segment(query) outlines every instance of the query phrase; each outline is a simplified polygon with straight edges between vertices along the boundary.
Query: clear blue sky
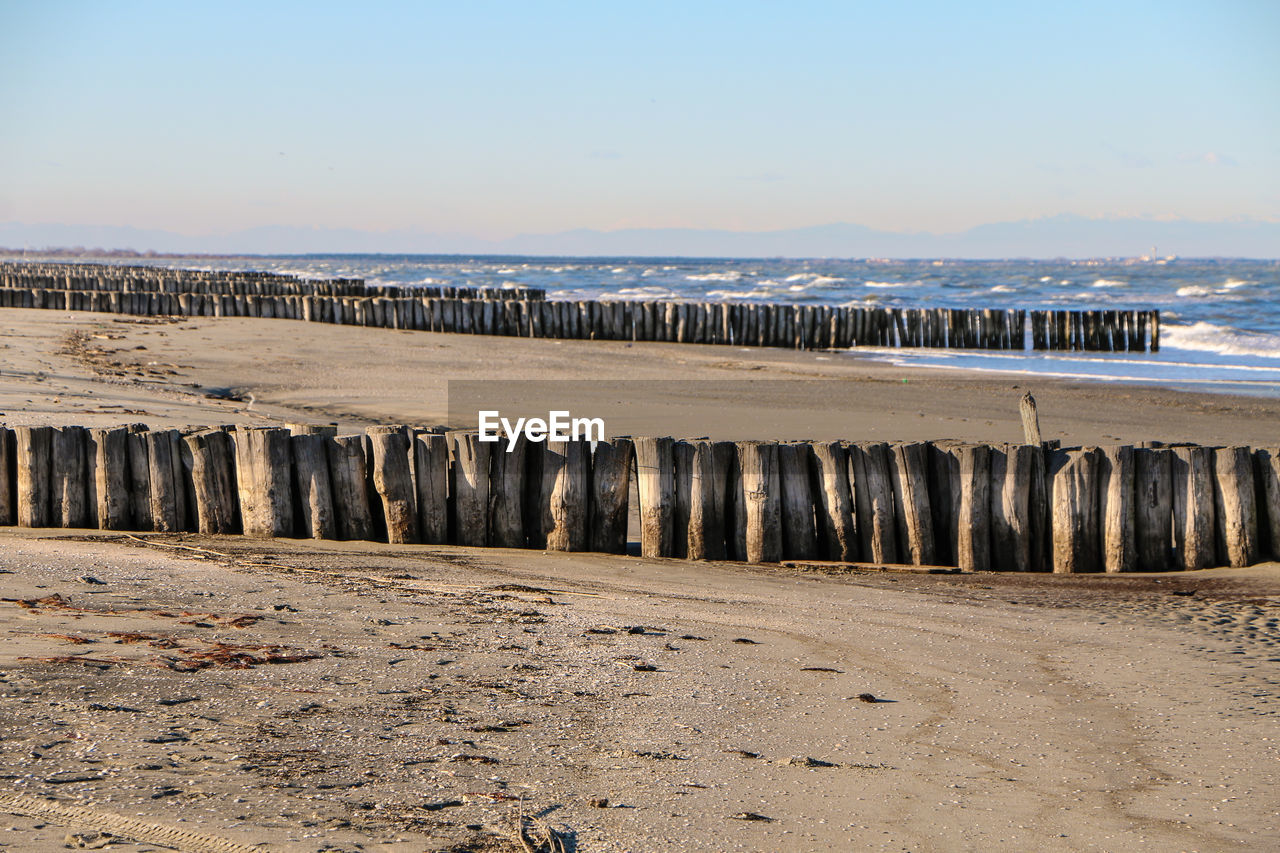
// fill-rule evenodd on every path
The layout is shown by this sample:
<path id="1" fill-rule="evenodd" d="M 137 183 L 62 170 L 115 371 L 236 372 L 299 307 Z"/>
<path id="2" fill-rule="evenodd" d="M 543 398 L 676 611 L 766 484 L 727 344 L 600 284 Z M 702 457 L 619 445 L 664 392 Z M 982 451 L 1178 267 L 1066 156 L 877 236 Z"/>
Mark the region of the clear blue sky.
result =
<path id="1" fill-rule="evenodd" d="M 275 224 L 376 230 L 405 228 L 493 237 L 576 228 L 670 227 L 770 229 L 849 221 L 889 230 L 955 231 L 982 223 L 1054 215 L 1280 219 L 1280 1 L 1039 3 L 933 2 L 576 2 L 81 2 L 0 0 L 0 221 L 122 225 L 201 233 Z"/>

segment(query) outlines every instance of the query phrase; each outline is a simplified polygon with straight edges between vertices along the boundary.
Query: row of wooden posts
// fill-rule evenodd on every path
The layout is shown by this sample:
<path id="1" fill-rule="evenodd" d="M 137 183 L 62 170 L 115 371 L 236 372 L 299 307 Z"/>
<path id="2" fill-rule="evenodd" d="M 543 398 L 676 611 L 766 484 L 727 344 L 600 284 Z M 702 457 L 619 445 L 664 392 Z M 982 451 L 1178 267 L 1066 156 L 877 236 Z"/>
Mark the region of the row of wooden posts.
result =
<path id="1" fill-rule="evenodd" d="M 361 279 L 302 279 L 291 275 L 258 271 L 169 269 L 164 267 L 12 262 L 0 262 L 0 288 L 101 292 L 271 296 L 421 297 L 425 296 L 464 299 L 513 299 L 536 300 L 545 298 L 545 291 L 539 288 L 435 285 L 368 285 Z"/>
<path id="2" fill-rule="evenodd" d="M 414 330 L 565 339 L 651 341 L 813 349 L 865 346 L 1021 350 L 1027 347 L 1028 312 L 1022 310 L 869 308 L 841 306 L 630 301 L 458 298 L 424 295 L 408 297 L 370 297 L 142 291 L 104 291 L 0 287 L 0 307 L 93 311 L 148 316 L 239 316 L 298 319 L 308 321 Z M 1030 313 L 1031 340 L 1034 349 L 1124 351 L 1157 350 L 1159 321 L 1157 311 L 1034 311 Z"/>
<path id="3" fill-rule="evenodd" d="M 159 429 L 133 425 L 110 428 L 0 426 L 0 524 L 359 540 L 626 553 L 633 477 L 638 503 L 640 551 L 646 556 L 738 561 L 823 560 L 1011 571 L 1098 572 L 1158 571 L 1244 565 L 1280 556 L 1280 449 L 1170 445 L 1061 448 L 1036 444 L 985 445 L 936 442 L 721 442 L 621 437 L 599 442 L 492 443 L 471 432 L 382 427 L 343 437 L 328 427 Z"/>

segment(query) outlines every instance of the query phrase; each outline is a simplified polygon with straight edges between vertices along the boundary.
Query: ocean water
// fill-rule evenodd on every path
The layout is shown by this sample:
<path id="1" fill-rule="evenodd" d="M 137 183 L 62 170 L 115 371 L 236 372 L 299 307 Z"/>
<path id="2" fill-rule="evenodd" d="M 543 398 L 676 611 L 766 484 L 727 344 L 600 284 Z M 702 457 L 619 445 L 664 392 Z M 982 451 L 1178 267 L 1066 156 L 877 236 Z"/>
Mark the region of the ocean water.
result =
<path id="1" fill-rule="evenodd" d="M 1177 259 L 1058 261 L 849 260 L 484 257 L 389 255 L 310 255 L 227 258 L 166 258 L 140 262 L 188 268 L 269 270 L 308 278 L 357 277 L 372 283 L 415 285 L 530 286 L 544 288 L 550 298 L 686 299 L 866 306 L 1097 309 L 1160 309 L 1162 320 L 1160 353 L 1006 353 L 858 348 L 850 356 L 946 370 L 995 370 L 1113 382 L 1131 382 L 1280 396 L 1280 261 Z M 85 258 L 109 262 L 140 263 L 136 260 Z"/>

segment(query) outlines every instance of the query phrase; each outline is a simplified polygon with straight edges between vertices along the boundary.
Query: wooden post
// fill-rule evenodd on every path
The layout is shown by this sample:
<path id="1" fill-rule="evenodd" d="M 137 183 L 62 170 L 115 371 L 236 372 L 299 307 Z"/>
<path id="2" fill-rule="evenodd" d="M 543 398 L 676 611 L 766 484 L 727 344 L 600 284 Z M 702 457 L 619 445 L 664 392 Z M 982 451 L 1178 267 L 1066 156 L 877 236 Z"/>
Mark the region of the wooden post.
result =
<path id="1" fill-rule="evenodd" d="M 41 528 L 50 526 L 52 504 L 51 457 L 54 428 L 45 426 L 18 426 L 16 430 L 16 510 L 17 524 L 22 527 Z"/>
<path id="2" fill-rule="evenodd" d="M 935 538 L 928 484 L 930 445 L 923 443 L 894 444 L 889 460 L 891 483 L 900 557 L 916 565 L 935 565 L 936 559 Z"/>
<path id="3" fill-rule="evenodd" d="M 318 539 L 337 539 L 337 524 L 333 498 L 327 450 L 330 437 L 319 432 L 309 430 L 305 432 L 295 432 L 291 438 L 293 469 L 297 487 L 300 531 L 302 537 Z"/>
<path id="4" fill-rule="evenodd" d="M 214 429 L 200 432 L 186 437 L 185 441 L 191 451 L 197 525 L 201 534 L 229 534 L 239 532 L 234 453 L 234 444 L 228 432 Z"/>
<path id="5" fill-rule="evenodd" d="M 1034 460 L 1042 451 L 1036 446 L 1011 444 L 991 450 L 990 462 L 991 478 L 991 530 L 992 564 L 998 570 L 1025 572 L 1031 570 L 1030 484 Z"/>
<path id="6" fill-rule="evenodd" d="M 488 510 L 489 544 L 496 547 L 523 548 L 527 541 L 523 511 L 527 439 L 521 434 L 512 445 L 505 441 L 492 444 L 489 454 L 489 505 Z"/>
<path id="7" fill-rule="evenodd" d="M 1141 571 L 1156 572 L 1168 571 L 1172 568 L 1173 526 L 1173 484 L 1171 466 L 1172 455 L 1170 450 L 1139 448 L 1134 451 L 1135 534 L 1137 553 L 1137 565 Z"/>
<path id="8" fill-rule="evenodd" d="M 337 537 L 344 540 L 372 540 L 375 536 L 369 500 L 368 476 L 364 437 L 359 435 L 329 437 L 326 445 L 333 502 Z"/>
<path id="9" fill-rule="evenodd" d="M 542 476 L 541 526 L 546 549 L 556 551 L 583 551 L 587 548 L 588 532 L 589 491 L 591 479 L 589 442 L 580 440 L 548 441 L 543 444 Z"/>
<path id="10" fill-rule="evenodd" d="M 413 438 L 415 477 L 420 540 L 428 544 L 444 544 L 448 542 L 449 503 L 448 499 L 449 463 L 449 440 L 445 435 L 437 433 L 417 432 Z"/>
<path id="11" fill-rule="evenodd" d="M 1087 448 L 1077 451 L 1054 451 L 1050 459 L 1049 474 L 1052 485 L 1052 507 L 1053 571 L 1059 573 L 1097 572 L 1101 567 L 1101 546 L 1098 521 L 1098 452 L 1096 448 Z"/>
<path id="12" fill-rule="evenodd" d="M 781 482 L 778 459 L 778 446 L 772 443 L 743 441 L 737 443 L 741 483 L 741 490 L 737 506 L 736 524 L 739 531 L 736 535 L 744 540 L 744 549 L 747 563 L 778 562 L 782 555 Z"/>
<path id="13" fill-rule="evenodd" d="M 853 516 L 853 495 L 849 477 L 848 453 L 839 442 L 820 442 L 813 445 L 813 471 L 819 503 L 818 522 L 821 548 L 826 560 L 849 562 L 858 559 L 857 539 Z"/>
<path id="14" fill-rule="evenodd" d="M 990 545 L 991 533 L 990 474 L 990 448 L 985 445 L 966 445 L 959 448 L 959 468 L 960 486 L 957 525 L 957 565 L 966 570 L 988 570 L 992 569 Z"/>
<path id="15" fill-rule="evenodd" d="M 1172 449 L 1172 493 L 1174 554 L 1175 568 L 1194 570 L 1212 567 L 1215 563 L 1214 486 L 1214 452 L 1212 448 L 1193 446 L 1180 446 Z"/>
<path id="16" fill-rule="evenodd" d="M 51 440 L 50 469 L 51 482 L 50 487 L 51 499 L 50 520 L 52 524 L 66 528 L 84 528 L 88 521 L 88 489 L 87 484 L 89 469 L 86 463 L 86 430 L 81 426 L 65 426 L 54 429 Z"/>
<path id="17" fill-rule="evenodd" d="M 1100 449 L 1102 455 L 1099 459 L 1099 493 L 1103 543 L 1103 568 L 1106 573 L 1133 572 L 1138 565 L 1135 512 L 1135 473 L 1134 448 L 1127 446 L 1107 446 Z"/>
<path id="18" fill-rule="evenodd" d="M 1257 510 L 1257 504 L 1251 455 L 1246 447 L 1233 446 L 1215 449 L 1216 502 L 1215 506 L 1219 565 L 1238 567 L 1253 565 L 1259 561 Z"/>
<path id="19" fill-rule="evenodd" d="M 1024 433 L 1024 443 L 1038 447 L 1043 443 L 1038 418 L 1037 404 L 1031 393 L 1027 392 L 1021 397 L 1020 408 Z"/>
<path id="20" fill-rule="evenodd" d="M 625 554 L 627 550 L 627 531 L 631 466 L 634 453 L 633 442 L 625 437 L 596 443 L 592 464 L 592 476 L 589 550 L 596 552 L 618 554 Z"/>
<path id="21" fill-rule="evenodd" d="M 453 507 L 453 539 L 457 544 L 469 546 L 485 546 L 489 543 L 488 523 L 490 451 L 494 444 L 479 441 L 479 434 L 463 431 L 451 431 L 447 437 L 451 452 L 450 482 Z"/>
<path id="22" fill-rule="evenodd" d="M 931 454 L 930 467 L 930 501 L 933 518 L 936 557 L 939 565 L 957 566 L 959 497 L 959 452 L 957 447 L 942 446 L 935 443 L 930 445 Z"/>
<path id="23" fill-rule="evenodd" d="M 1261 510 L 1259 520 L 1259 527 L 1268 534 L 1259 538 L 1269 542 L 1271 559 L 1280 560 L 1280 450 L 1274 447 L 1255 450 L 1255 465 Z"/>
<path id="24" fill-rule="evenodd" d="M 151 530 L 153 526 L 151 511 L 150 492 L 150 469 L 147 448 L 147 431 L 144 425 L 134 425 L 128 428 L 127 442 L 128 446 L 130 515 L 134 530 Z"/>
<path id="25" fill-rule="evenodd" d="M 181 528 L 178 513 L 178 490 L 182 488 L 181 483 L 174 478 L 175 463 L 171 430 L 153 430 L 146 434 L 150 489 L 150 512 L 153 530 L 161 532 L 178 532 Z"/>
<path id="26" fill-rule="evenodd" d="M 409 544 L 419 542 L 418 517 L 410 456 L 409 437 L 402 429 L 370 428 L 366 432 L 370 450 L 374 492 L 378 496 L 385 520 L 388 543 L 393 544 Z"/>
<path id="27" fill-rule="evenodd" d="M 16 440 L 13 430 L 0 424 L 0 526 L 16 525 Z"/>
<path id="28" fill-rule="evenodd" d="M 647 557 L 665 557 L 674 554 L 673 522 L 675 490 L 673 443 L 671 438 L 640 437 L 634 440 L 641 529 L 641 554 Z"/>
<path id="29" fill-rule="evenodd" d="M 691 503 L 700 497 L 693 492 L 694 462 L 694 446 L 688 442 L 677 440 L 672 443 L 673 487 L 674 504 L 672 514 L 672 552 L 670 556 L 681 559 L 688 558 L 688 545 L 690 534 Z"/>
<path id="30" fill-rule="evenodd" d="M 89 461 L 93 469 L 94 494 L 96 505 L 97 528 L 107 530 L 124 530 L 130 528 L 131 522 L 129 484 L 128 429 L 123 427 L 108 429 L 91 429 L 90 434 L 90 443 L 93 449 L 93 458 Z"/>
<path id="31" fill-rule="evenodd" d="M 292 499 L 291 448 L 289 430 L 281 428 L 252 428 L 238 427 L 235 434 L 236 478 L 241 517 L 245 535 L 286 538 L 294 533 L 294 512 Z"/>
<path id="32" fill-rule="evenodd" d="M 691 475 L 689 490 L 689 518 L 687 542 L 687 557 L 694 560 L 719 560 L 725 558 L 725 487 L 728 464 L 718 450 L 716 443 L 701 440 L 692 443 Z"/>
<path id="33" fill-rule="evenodd" d="M 777 449 L 781 487 L 781 507 L 783 542 L 783 553 L 787 559 L 809 560 L 819 555 L 817 521 L 811 475 L 813 450 L 808 443 L 780 444 Z"/>
<path id="34" fill-rule="evenodd" d="M 849 448 L 856 518 L 861 553 L 864 559 L 876 563 L 899 563 L 893 507 L 893 495 L 889 463 L 889 446 L 883 443 L 854 444 Z"/>

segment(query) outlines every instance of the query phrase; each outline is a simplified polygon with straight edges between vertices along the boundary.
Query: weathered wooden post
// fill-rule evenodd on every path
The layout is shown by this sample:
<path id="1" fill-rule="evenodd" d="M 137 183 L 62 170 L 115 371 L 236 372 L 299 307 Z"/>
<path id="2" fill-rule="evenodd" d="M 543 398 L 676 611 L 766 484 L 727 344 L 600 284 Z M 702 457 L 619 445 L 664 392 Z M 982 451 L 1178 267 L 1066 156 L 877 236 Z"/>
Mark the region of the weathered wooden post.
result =
<path id="1" fill-rule="evenodd" d="M 153 526 L 150 496 L 150 469 L 147 448 L 147 428 L 141 424 L 129 425 L 127 435 L 130 491 L 130 515 L 134 528 L 138 530 L 151 530 Z"/>
<path id="2" fill-rule="evenodd" d="M 51 440 L 50 467 L 50 494 L 51 498 L 50 517 L 51 524 L 67 528 L 85 527 L 88 522 L 88 491 L 87 482 L 89 471 L 86 461 L 86 430 L 81 426 L 65 426 L 54 429 Z"/>
<path id="3" fill-rule="evenodd" d="M 1038 417 L 1037 404 L 1031 393 L 1027 391 L 1020 400 L 1020 409 L 1024 433 L 1024 443 L 1032 446 L 1041 447 L 1042 440 Z"/>
<path id="4" fill-rule="evenodd" d="M 893 495 L 889 463 L 889 446 L 883 443 L 851 444 L 849 451 L 852 474 L 857 527 L 863 559 L 873 562 L 890 564 L 899 562 L 893 506 Z"/>
<path id="5" fill-rule="evenodd" d="M 1134 451 L 1135 534 L 1138 566 L 1144 571 L 1166 571 L 1172 568 L 1173 523 L 1173 484 L 1171 468 L 1172 453 L 1164 449 L 1139 448 Z"/>
<path id="6" fill-rule="evenodd" d="M 778 444 L 766 442 L 743 441 L 737 442 L 741 487 L 736 506 L 736 538 L 742 541 L 747 563 L 778 562 L 782 555 L 783 540 L 781 506 L 781 480 L 778 459 Z"/>
<path id="7" fill-rule="evenodd" d="M 1097 572 L 1101 567 L 1101 546 L 1098 521 L 1098 452 L 1096 448 L 1087 448 L 1077 451 L 1054 451 L 1051 457 L 1049 470 L 1052 486 L 1052 507 L 1053 571 L 1059 573 Z"/>
<path id="8" fill-rule="evenodd" d="M 928 484 L 929 445 L 922 443 L 894 444 L 889 462 L 900 556 L 915 565 L 933 565 L 936 561 L 933 524 Z"/>
<path id="9" fill-rule="evenodd" d="M 197 525 L 201 534 L 229 534 L 239 532 L 237 491 L 233 440 L 227 432 L 214 429 L 196 433 L 184 439 L 191 451 Z"/>
<path id="10" fill-rule="evenodd" d="M 1024 572 L 1031 570 L 1031 546 L 1030 485 L 1035 458 L 1042 454 L 1039 446 L 1010 444 L 1003 447 L 992 448 L 990 459 L 991 481 L 991 535 L 992 561 L 995 568 L 1000 570 Z"/>
<path id="11" fill-rule="evenodd" d="M 818 557 L 818 537 L 816 503 L 812 488 L 811 472 L 813 451 L 808 443 L 779 444 L 777 452 L 781 485 L 781 507 L 783 538 L 783 554 L 790 559 L 810 560 Z"/>
<path id="12" fill-rule="evenodd" d="M 288 537 L 294 533 L 294 511 L 292 499 L 291 445 L 289 430 L 281 428 L 252 428 L 238 427 L 234 436 L 236 456 L 236 478 L 240 510 L 244 533 L 251 536 Z"/>
<path id="13" fill-rule="evenodd" d="M 496 547 L 523 548 L 527 541 L 523 511 L 524 500 L 527 439 L 521 434 L 512 443 L 504 442 L 492 445 L 490 453 L 488 525 L 489 529 L 489 544 Z"/>
<path id="14" fill-rule="evenodd" d="M 857 541 L 853 515 L 853 495 L 850 483 L 847 450 L 838 442 L 820 442 L 813 445 L 813 472 L 819 504 L 818 523 L 821 548 L 827 560 L 846 562 L 857 560 Z"/>
<path id="15" fill-rule="evenodd" d="M 1138 566 L 1138 557 L 1135 520 L 1135 473 L 1134 448 L 1127 446 L 1108 446 L 1101 448 L 1102 455 L 1099 459 L 1099 493 L 1103 543 L 1103 571 L 1110 573 L 1133 572 Z"/>
<path id="16" fill-rule="evenodd" d="M 450 431 L 447 436 L 451 452 L 450 491 L 453 507 L 453 539 L 457 544 L 481 547 L 489 543 L 488 514 L 490 487 L 489 472 L 492 443 L 480 442 L 478 433 L 462 431 Z"/>
<path id="17" fill-rule="evenodd" d="M 1194 570 L 1212 567 L 1215 563 L 1214 487 L 1214 452 L 1212 448 L 1193 446 L 1179 446 L 1172 449 L 1172 493 L 1174 556 L 1175 568 Z"/>
<path id="18" fill-rule="evenodd" d="M 124 530 L 130 528 L 131 522 L 129 485 L 130 471 L 128 452 L 128 430 L 125 426 L 108 429 L 97 428 L 90 430 L 89 445 L 92 449 L 92 459 L 87 460 L 92 467 L 93 490 L 96 507 L 97 528 L 107 530 Z"/>
<path id="19" fill-rule="evenodd" d="M 673 443 L 671 438 L 640 437 L 634 439 L 641 532 L 641 554 L 647 557 L 665 557 L 674 554 L 674 537 L 673 522 L 675 494 Z"/>
<path id="20" fill-rule="evenodd" d="M 959 464 L 959 494 L 957 522 L 957 565 L 966 570 L 988 570 L 992 569 L 991 558 L 990 448 L 985 445 L 965 445 L 958 448 Z"/>
<path id="21" fill-rule="evenodd" d="M 150 513 L 153 530 L 160 532 L 176 532 L 181 530 L 178 513 L 178 495 L 181 485 L 174 476 L 175 464 L 180 464 L 180 460 L 174 460 L 171 430 L 154 430 L 147 433 L 146 439 L 148 462 L 148 477 L 150 485 Z"/>
<path id="22" fill-rule="evenodd" d="M 420 540 L 428 544 L 444 544 L 448 542 L 449 505 L 448 494 L 449 470 L 449 440 L 445 435 L 431 432 L 417 432 L 414 436 L 414 460 Z"/>
<path id="23" fill-rule="evenodd" d="M 359 435 L 347 435 L 328 438 L 327 449 L 331 488 L 333 496 L 337 537 L 344 540 L 372 540 L 375 536 L 369 500 L 368 476 L 364 437 Z"/>
<path id="24" fill-rule="evenodd" d="M 304 432 L 295 431 L 291 438 L 293 469 L 298 497 L 298 520 L 301 534 L 304 538 L 337 539 L 337 522 L 329 467 L 328 448 L 331 437 L 317 430 L 308 429 Z"/>
<path id="25" fill-rule="evenodd" d="M 546 550 L 565 551 L 585 551 L 588 543 L 588 518 L 591 475 L 590 466 L 590 443 L 580 440 L 544 442 L 543 449 L 541 490 L 542 498 L 541 530 Z"/>
<path id="26" fill-rule="evenodd" d="M 716 443 L 704 440 L 692 442 L 693 451 L 691 463 L 690 508 L 687 542 L 687 557 L 696 560 L 719 560 L 725 558 L 726 527 L 725 508 L 729 462 Z"/>
<path id="27" fill-rule="evenodd" d="M 381 504 L 385 520 L 388 542 L 392 544 L 411 544 L 419 541 L 418 522 L 415 490 L 409 453 L 410 449 L 408 436 L 404 430 L 388 428 L 369 428 L 366 433 L 371 453 L 373 486 Z"/>
<path id="28" fill-rule="evenodd" d="M 16 430 L 16 508 L 17 524 L 22 527 L 39 528 L 50 526 L 52 505 L 51 492 L 51 457 L 54 428 L 45 426 L 18 426 Z"/>
<path id="29" fill-rule="evenodd" d="M 627 550 L 627 529 L 631 466 L 634 454 L 634 445 L 629 438 L 616 438 L 609 441 L 597 442 L 592 461 L 592 475 L 589 550 L 602 553 L 625 554 Z"/>
<path id="30" fill-rule="evenodd" d="M 1259 520 L 1260 527 L 1266 530 L 1268 534 L 1265 538 L 1269 543 L 1271 558 L 1280 561 L 1280 450 L 1274 447 L 1255 450 L 1255 465 L 1260 502 L 1262 510 Z"/>
<path id="31" fill-rule="evenodd" d="M 16 440 L 13 430 L 0 424 L 0 526 L 15 525 L 17 520 L 16 505 Z"/>
<path id="32" fill-rule="evenodd" d="M 1238 567 L 1249 566 L 1259 561 L 1257 513 L 1257 504 L 1251 455 L 1247 447 L 1233 446 L 1215 449 L 1216 503 L 1216 521 L 1219 565 Z"/>
<path id="33" fill-rule="evenodd" d="M 673 490 L 674 502 L 672 514 L 672 548 L 671 557 L 683 559 L 688 557 L 688 545 L 690 534 L 690 519 L 693 503 L 699 496 L 694 494 L 693 488 L 694 468 L 694 445 L 686 441 L 674 440 L 672 446 L 673 476 L 674 486 Z"/>

